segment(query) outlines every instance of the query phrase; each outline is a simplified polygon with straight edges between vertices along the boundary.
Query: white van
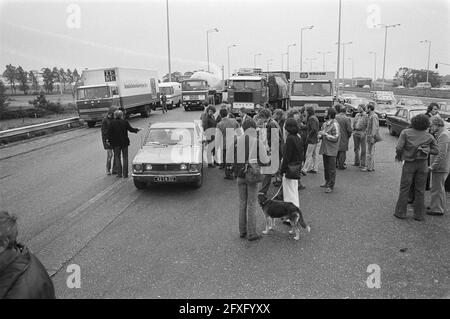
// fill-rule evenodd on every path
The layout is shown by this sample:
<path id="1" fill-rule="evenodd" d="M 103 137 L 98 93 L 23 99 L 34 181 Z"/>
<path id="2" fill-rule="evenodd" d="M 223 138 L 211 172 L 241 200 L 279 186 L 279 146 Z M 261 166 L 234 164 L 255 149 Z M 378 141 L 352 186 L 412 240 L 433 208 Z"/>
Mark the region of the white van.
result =
<path id="1" fill-rule="evenodd" d="M 160 95 L 161 94 L 165 93 L 167 98 L 167 105 L 168 109 L 172 109 L 174 107 L 180 107 L 182 99 L 181 90 L 181 83 L 175 82 L 163 82 L 159 84 Z"/>

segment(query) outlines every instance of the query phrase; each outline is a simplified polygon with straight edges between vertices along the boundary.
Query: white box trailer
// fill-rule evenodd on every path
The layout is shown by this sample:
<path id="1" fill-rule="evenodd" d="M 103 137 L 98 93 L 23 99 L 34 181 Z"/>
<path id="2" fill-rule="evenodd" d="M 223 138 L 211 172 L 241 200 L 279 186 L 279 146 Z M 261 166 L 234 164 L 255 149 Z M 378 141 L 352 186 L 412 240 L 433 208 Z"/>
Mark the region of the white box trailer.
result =
<path id="1" fill-rule="evenodd" d="M 111 106 L 124 109 L 126 115 L 136 113 L 140 113 L 142 117 L 148 117 L 152 109 L 155 109 L 159 99 L 158 75 L 156 71 L 148 70 L 113 67 L 111 68 L 88 70 L 83 70 L 82 77 L 83 86 L 77 87 L 76 103 L 80 118 L 86 121 L 89 127 L 93 127 L 97 122 L 102 120 Z"/>

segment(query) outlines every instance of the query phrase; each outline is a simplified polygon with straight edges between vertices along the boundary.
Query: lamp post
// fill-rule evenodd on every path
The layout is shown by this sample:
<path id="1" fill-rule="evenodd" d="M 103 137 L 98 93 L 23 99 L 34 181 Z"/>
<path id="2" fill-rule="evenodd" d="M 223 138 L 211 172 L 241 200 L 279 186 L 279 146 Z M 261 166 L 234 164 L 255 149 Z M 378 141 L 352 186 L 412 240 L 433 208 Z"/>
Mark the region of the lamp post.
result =
<path id="1" fill-rule="evenodd" d="M 323 51 L 319 51 L 316 53 L 324 55 L 323 56 L 323 72 L 325 72 L 325 58 L 326 54 L 331 54 L 331 51 L 327 51 L 321 52 Z"/>
<path id="2" fill-rule="evenodd" d="M 269 70 L 269 66 L 271 65 L 271 61 L 273 61 L 273 59 L 269 59 L 268 61 L 267 59 L 267 73 Z"/>
<path id="3" fill-rule="evenodd" d="M 337 58 L 337 73 L 336 71 L 337 76 L 335 85 L 336 93 L 337 98 L 339 95 L 340 72 L 340 66 L 339 68 L 340 62 L 340 45 L 338 45 Z M 341 41 L 341 0 L 339 0 L 338 20 L 338 38 L 337 43 L 340 43 Z"/>
<path id="4" fill-rule="evenodd" d="M 256 58 L 257 56 L 261 56 L 263 54 L 261 53 L 256 53 L 258 54 L 254 54 L 254 68 L 256 68 Z"/>
<path id="5" fill-rule="evenodd" d="M 166 0 L 166 6 L 167 24 L 167 33 L 168 51 L 168 64 L 169 78 L 169 82 L 171 82 L 171 63 L 170 44 L 170 40 L 169 21 L 169 5 L 168 0 Z"/>
<path id="6" fill-rule="evenodd" d="M 373 54 L 374 56 L 374 84 L 376 80 L 376 61 L 377 63 L 376 56 L 376 52 L 372 51 L 370 51 L 369 54 Z"/>
<path id="7" fill-rule="evenodd" d="M 345 42 L 341 43 L 341 44 L 343 48 L 343 63 L 342 67 L 343 77 L 342 75 L 344 85 L 345 87 L 345 46 L 348 45 L 353 44 L 353 42 L 351 41 L 349 42 Z"/>
<path id="8" fill-rule="evenodd" d="M 303 59 L 302 54 L 302 45 L 303 31 L 305 30 L 309 30 L 313 29 L 314 26 L 312 24 L 311 26 L 301 27 L 300 32 L 300 72 L 302 72 Z"/>
<path id="9" fill-rule="evenodd" d="M 431 44 L 431 40 L 423 40 L 419 42 L 422 43 L 428 43 L 428 52 L 427 69 L 427 77 L 426 82 L 429 82 L 429 76 L 430 62 L 430 58 Z"/>
<path id="10" fill-rule="evenodd" d="M 290 71 L 289 68 L 289 48 L 293 46 L 296 46 L 295 42 L 294 44 L 289 44 L 287 47 L 287 69 L 288 73 Z"/>
<path id="11" fill-rule="evenodd" d="M 238 45 L 234 44 L 232 45 L 231 45 L 227 47 L 228 51 L 228 79 L 230 76 L 230 48 L 236 47 Z"/>
<path id="12" fill-rule="evenodd" d="M 384 89 L 385 83 L 385 70 L 386 52 L 387 36 L 387 32 L 388 28 L 392 28 L 402 25 L 400 24 L 387 25 L 383 24 L 378 24 L 375 26 L 384 27 L 385 29 L 385 34 L 384 53 L 383 65 L 382 82 L 382 89 Z"/>
<path id="13" fill-rule="evenodd" d="M 209 33 L 214 32 L 218 32 L 220 31 L 216 28 L 212 29 L 206 31 L 207 35 L 207 68 L 208 72 L 210 71 L 209 60 Z"/>

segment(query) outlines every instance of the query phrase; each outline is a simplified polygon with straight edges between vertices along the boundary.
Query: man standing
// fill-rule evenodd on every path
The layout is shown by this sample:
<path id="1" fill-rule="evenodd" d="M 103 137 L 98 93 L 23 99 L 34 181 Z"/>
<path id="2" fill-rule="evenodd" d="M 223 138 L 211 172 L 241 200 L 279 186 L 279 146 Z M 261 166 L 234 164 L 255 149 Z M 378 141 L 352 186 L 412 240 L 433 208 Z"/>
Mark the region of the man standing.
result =
<path id="1" fill-rule="evenodd" d="M 115 120 L 111 121 L 108 131 L 108 141 L 114 150 L 114 162 L 116 163 L 117 177 L 121 177 L 128 178 L 128 146 L 130 145 L 130 141 L 128 137 L 128 131 L 130 132 L 137 133 L 140 129 L 131 127 L 128 121 L 124 119 L 123 111 L 118 110 L 114 112 Z M 121 157 L 123 157 L 123 165 L 122 167 Z"/>
<path id="2" fill-rule="evenodd" d="M 220 167 L 225 169 L 225 179 L 233 179 L 232 170 L 227 169 L 226 157 L 227 141 L 226 137 L 228 128 L 234 132 L 239 126 L 237 122 L 234 118 L 230 118 L 227 109 L 222 109 L 218 112 L 222 119 L 217 125 L 217 130 L 221 133 L 216 136 L 221 136 L 217 140 L 222 151 L 222 162 L 220 165 Z M 217 149 L 217 144 L 216 147 Z"/>
<path id="3" fill-rule="evenodd" d="M 376 137 L 379 133 L 379 120 L 377 116 L 374 111 L 375 105 L 373 102 L 369 102 L 367 106 L 368 111 L 368 115 L 367 140 L 367 144 L 368 148 L 367 153 L 367 169 L 363 168 L 360 170 L 370 172 L 375 171 L 374 167 L 375 149 L 375 143 L 377 142 Z"/>
<path id="4" fill-rule="evenodd" d="M 161 97 L 162 113 L 166 113 L 167 111 L 167 97 L 165 93 L 163 93 Z"/>
<path id="5" fill-rule="evenodd" d="M 450 132 L 445 128 L 443 120 L 439 117 L 433 116 L 431 119 L 430 133 L 435 135 L 438 145 L 438 154 L 431 157 L 431 163 L 430 167 L 431 175 L 431 192 L 430 207 L 427 208 L 427 214 L 441 216 L 444 214 L 447 207 L 445 187 L 445 183 L 450 171 Z"/>
<path id="6" fill-rule="evenodd" d="M 353 123 L 353 131 L 354 149 L 355 157 L 354 162 L 354 166 L 360 167 L 362 169 L 366 169 L 366 133 L 368 125 L 368 116 L 366 112 L 364 103 L 358 106 L 358 112 L 355 117 Z"/>
<path id="7" fill-rule="evenodd" d="M 5 211 L 0 211 L 0 299 L 55 299 L 55 293 L 53 284 L 45 268 L 35 256 L 24 246 L 17 242 L 18 231 L 17 226 L 17 218 Z"/>
<path id="8" fill-rule="evenodd" d="M 113 155 L 113 149 L 109 142 L 108 141 L 108 129 L 110 125 L 111 121 L 113 121 L 114 114 L 115 108 L 111 107 L 108 112 L 106 116 L 102 121 L 101 130 L 102 140 L 104 148 L 107 152 L 106 167 L 106 173 L 107 175 L 111 175 L 111 162 Z M 113 162 L 112 170 L 112 174 L 118 174 L 115 170 L 115 162 Z"/>
<path id="9" fill-rule="evenodd" d="M 206 108 L 206 112 L 202 116 L 202 125 L 206 139 L 208 143 L 207 156 L 208 167 L 215 167 L 215 157 L 217 156 L 215 146 L 211 143 L 215 138 L 215 129 L 217 125 L 217 122 L 214 116 L 216 110 L 214 106 L 210 105 Z"/>
<path id="10" fill-rule="evenodd" d="M 318 134 L 318 138 L 323 140 L 322 141 L 320 149 L 319 154 L 323 156 L 324 174 L 325 180 L 325 184 L 320 187 L 326 188 L 324 193 L 331 193 L 334 189 L 336 173 L 336 157 L 338 153 L 340 136 L 340 130 L 339 125 L 335 118 L 336 116 L 336 112 L 334 108 L 330 107 L 325 112 L 325 119 L 327 120 L 323 125 L 321 130 Z"/>
<path id="11" fill-rule="evenodd" d="M 251 117 L 247 115 L 246 111 L 245 113 L 245 109 L 243 106 L 241 109 L 240 107 L 239 114 L 240 118 L 241 116 L 242 122 L 242 126 L 243 124 L 246 120 L 251 119 Z"/>
<path id="12" fill-rule="evenodd" d="M 306 133 L 306 141 L 307 145 L 306 158 L 305 163 L 303 168 L 303 172 L 308 173 L 317 173 L 318 166 L 317 155 L 317 150 L 319 126 L 319 120 L 315 115 L 315 111 L 313 106 L 308 106 L 306 109 L 307 116 Z"/>
<path id="13" fill-rule="evenodd" d="M 350 136 L 351 138 L 352 130 L 351 119 L 346 116 L 346 109 L 342 104 L 337 104 L 336 109 L 338 113 L 336 116 L 336 121 L 338 122 L 340 129 L 340 139 L 338 152 L 337 157 L 337 168 L 342 170 L 346 169 L 346 163 L 345 165 L 346 157 L 346 152 L 348 151 L 348 147 Z"/>

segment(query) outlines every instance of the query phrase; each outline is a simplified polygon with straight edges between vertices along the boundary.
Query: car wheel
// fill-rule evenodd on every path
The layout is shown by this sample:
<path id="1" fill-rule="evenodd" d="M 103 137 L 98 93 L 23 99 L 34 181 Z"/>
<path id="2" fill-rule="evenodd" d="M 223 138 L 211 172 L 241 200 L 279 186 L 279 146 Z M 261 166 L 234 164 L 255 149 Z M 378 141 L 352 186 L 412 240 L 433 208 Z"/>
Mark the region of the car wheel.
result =
<path id="1" fill-rule="evenodd" d="M 391 125 L 389 125 L 388 128 L 390 135 L 395 136 L 395 133 Z"/>
<path id="2" fill-rule="evenodd" d="M 89 121 L 88 120 L 87 125 L 89 128 L 93 128 L 95 126 L 96 122 L 94 121 Z"/>
<path id="3" fill-rule="evenodd" d="M 135 180 L 133 180 L 134 184 L 137 189 L 143 189 L 148 185 L 144 182 L 142 182 Z"/>

